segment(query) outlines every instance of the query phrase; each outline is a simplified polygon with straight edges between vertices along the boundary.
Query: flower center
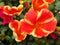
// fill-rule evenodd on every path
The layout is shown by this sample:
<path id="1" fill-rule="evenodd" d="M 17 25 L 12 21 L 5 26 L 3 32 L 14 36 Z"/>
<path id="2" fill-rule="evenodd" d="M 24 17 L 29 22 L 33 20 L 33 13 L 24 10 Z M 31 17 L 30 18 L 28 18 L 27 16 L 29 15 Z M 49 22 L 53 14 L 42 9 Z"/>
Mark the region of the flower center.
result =
<path id="1" fill-rule="evenodd" d="M 34 28 L 41 28 L 41 26 L 40 22 L 36 22 L 36 25 L 35 23 Z"/>

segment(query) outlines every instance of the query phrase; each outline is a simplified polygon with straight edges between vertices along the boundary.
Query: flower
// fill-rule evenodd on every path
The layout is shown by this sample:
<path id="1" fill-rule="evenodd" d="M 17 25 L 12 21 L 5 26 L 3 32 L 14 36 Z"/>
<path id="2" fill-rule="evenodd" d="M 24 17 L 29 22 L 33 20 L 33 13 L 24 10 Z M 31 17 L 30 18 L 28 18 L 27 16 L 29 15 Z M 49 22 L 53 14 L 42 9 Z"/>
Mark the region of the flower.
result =
<path id="1" fill-rule="evenodd" d="M 10 30 L 11 28 L 13 32 L 13 36 L 14 36 L 16 41 L 20 42 L 24 40 L 26 38 L 27 34 L 23 32 L 22 33 L 20 28 L 21 28 L 20 24 L 21 26 L 21 21 L 13 20 L 13 21 L 9 23 Z"/>
<path id="2" fill-rule="evenodd" d="M 14 7 L 6 6 L 0 6 L 0 16 L 3 21 L 2 23 L 3 25 L 7 24 L 13 20 L 13 17 L 11 16 L 15 16 L 18 15 L 22 12 L 23 8 L 22 10 L 23 6 L 24 5 L 19 5 L 18 7 Z"/>
<path id="3" fill-rule="evenodd" d="M 13 20 L 13 17 L 5 14 L 4 15 L 3 10 L 4 9 L 0 8 L 0 16 L 3 21 L 2 23 L 3 25 L 7 24 Z"/>
<path id="4" fill-rule="evenodd" d="M 47 9 L 48 8 L 48 4 L 53 3 L 55 1 L 53 0 L 32 0 L 32 7 L 37 11 L 39 11 L 44 8 Z"/>
<path id="5" fill-rule="evenodd" d="M 24 0 L 19 0 L 19 3 L 22 4 L 24 3 Z"/>
<path id="6" fill-rule="evenodd" d="M 27 8 L 29 8 L 30 7 L 28 3 L 29 2 L 24 2 L 24 6 Z"/>
<path id="7" fill-rule="evenodd" d="M 21 13 L 23 9 L 23 5 L 19 5 L 18 7 L 12 6 L 14 7 L 7 6 L 3 6 L 3 10 L 4 14 L 11 16 L 20 15 L 20 13 Z"/>
<path id="8" fill-rule="evenodd" d="M 55 31 L 55 29 L 57 22 L 53 15 L 54 14 L 47 9 L 43 9 L 39 12 L 37 14 L 33 8 L 32 8 L 25 14 L 24 19 L 20 20 L 21 21 L 13 20 L 13 21 L 9 23 L 9 28 L 13 31 L 13 35 L 14 35 L 16 41 L 20 42 L 26 38 L 27 34 L 30 35 L 34 36 L 35 37 L 40 38 L 48 36 L 50 34 Z M 45 18 L 45 16 L 46 16 L 46 17 Z"/>
<path id="9" fill-rule="evenodd" d="M 57 40 L 57 36 L 54 34 L 49 35 L 51 36 L 51 38 L 55 40 L 56 38 Z"/>
<path id="10" fill-rule="evenodd" d="M 39 13 L 38 11 L 38 15 L 32 7 L 25 15 L 24 20 L 21 21 L 21 31 L 27 33 L 29 35 L 31 35 L 38 38 L 49 36 L 47 35 L 51 33 L 54 32 L 57 22 L 53 15 L 54 14 L 47 9 L 42 9 Z"/>
<path id="11" fill-rule="evenodd" d="M 48 3 L 43 1 L 44 0 L 32 0 L 32 6 L 35 10 L 39 11 L 43 8 L 48 8 Z"/>

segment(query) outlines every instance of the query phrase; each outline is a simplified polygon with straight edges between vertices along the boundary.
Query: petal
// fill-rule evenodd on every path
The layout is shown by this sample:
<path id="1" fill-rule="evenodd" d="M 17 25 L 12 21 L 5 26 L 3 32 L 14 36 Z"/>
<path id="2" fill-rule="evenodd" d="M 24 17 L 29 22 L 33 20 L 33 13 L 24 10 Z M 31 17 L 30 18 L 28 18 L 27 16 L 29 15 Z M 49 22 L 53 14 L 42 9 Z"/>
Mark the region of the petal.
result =
<path id="1" fill-rule="evenodd" d="M 33 30 L 33 26 L 27 23 L 23 20 L 21 22 L 21 32 L 27 32 L 25 33 L 30 34 Z"/>
<path id="2" fill-rule="evenodd" d="M 7 16 L 5 15 L 2 17 L 1 17 L 3 21 L 2 23 L 3 25 L 8 24 L 12 21 L 13 21 L 13 17 L 8 15 Z"/>
<path id="3" fill-rule="evenodd" d="M 20 27 L 19 21 L 15 20 L 13 20 L 13 21 L 9 23 L 9 28 L 13 30 L 14 32 L 14 30 L 18 30 L 19 25 Z"/>
<path id="4" fill-rule="evenodd" d="M 38 4 L 39 3 L 41 5 L 44 3 L 43 0 L 32 0 L 32 4 L 36 4 L 34 3 Z"/>
<path id="5" fill-rule="evenodd" d="M 37 11 L 39 11 L 44 8 L 47 9 L 48 7 L 48 3 L 43 1 L 44 0 L 32 0 L 32 7 Z"/>
<path id="6" fill-rule="evenodd" d="M 12 16 L 17 15 L 19 15 L 22 11 L 23 5 L 19 5 L 18 7 L 14 7 L 6 6 L 3 7 L 4 14 Z"/>
<path id="7" fill-rule="evenodd" d="M 50 32 L 54 32 L 54 31 L 56 27 L 57 22 L 55 18 L 49 22 L 42 24 L 42 28 L 45 29 L 45 30 Z"/>
<path id="8" fill-rule="evenodd" d="M 24 40 L 26 38 L 27 34 L 26 33 L 21 31 L 21 26 L 20 28 L 21 24 L 20 26 L 21 22 L 20 21 L 14 20 L 13 21 L 9 23 L 9 28 L 11 28 L 13 32 L 13 36 L 14 36 L 16 41 L 20 42 Z"/>
<path id="9" fill-rule="evenodd" d="M 45 3 L 44 4 L 35 9 L 34 7 L 35 11 L 40 11 L 42 9 L 48 9 L 48 5 L 49 4 Z"/>
<path id="10" fill-rule="evenodd" d="M 38 19 L 38 21 L 43 22 L 52 18 L 53 18 L 53 13 L 51 12 L 47 9 L 42 9 L 39 13 L 41 13 Z M 38 14 L 38 15 L 39 15 L 40 14 Z"/>
<path id="11" fill-rule="evenodd" d="M 54 2 L 56 0 L 44 0 L 44 1 L 49 3 L 50 4 Z"/>
<path id="12" fill-rule="evenodd" d="M 32 4 L 36 9 L 36 5 L 38 7 L 42 5 L 44 3 L 43 0 L 32 0 Z"/>
<path id="13" fill-rule="evenodd" d="M 39 38 L 41 38 L 49 34 L 48 33 L 48 32 L 43 31 L 43 29 L 39 28 L 41 29 L 35 29 L 35 31 L 30 34 L 33 36 Z"/>
<path id="14" fill-rule="evenodd" d="M 23 41 L 26 37 L 27 35 L 26 34 L 22 34 L 18 35 L 17 33 L 13 32 L 13 36 L 14 36 L 16 41 L 19 42 Z"/>
<path id="15" fill-rule="evenodd" d="M 25 15 L 25 17 L 24 17 L 26 22 L 32 25 L 36 23 L 36 20 L 37 16 L 35 11 L 33 11 L 35 10 L 31 8 Z"/>
<path id="16" fill-rule="evenodd" d="M 0 10 L 0 16 L 3 21 L 2 23 L 3 25 L 8 24 L 9 24 L 9 22 L 13 21 L 13 17 L 8 15 L 4 14 L 2 8 Z"/>

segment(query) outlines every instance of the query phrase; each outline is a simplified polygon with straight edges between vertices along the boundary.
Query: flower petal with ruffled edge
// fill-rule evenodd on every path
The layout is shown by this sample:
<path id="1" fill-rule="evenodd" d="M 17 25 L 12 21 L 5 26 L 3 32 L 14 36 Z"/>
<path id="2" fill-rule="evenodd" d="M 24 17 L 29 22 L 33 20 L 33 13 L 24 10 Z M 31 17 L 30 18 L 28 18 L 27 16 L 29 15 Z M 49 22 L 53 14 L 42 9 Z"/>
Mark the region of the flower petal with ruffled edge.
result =
<path id="1" fill-rule="evenodd" d="M 48 36 L 49 34 L 55 31 L 56 23 L 57 23 L 55 19 L 53 19 L 53 20 L 43 24 L 40 24 L 39 29 L 38 27 L 34 30 L 33 31 L 31 34 L 33 35 L 31 36 L 38 37 L 39 38 Z"/>
<path id="2" fill-rule="evenodd" d="M 3 10 L 4 14 L 11 16 L 13 16 L 17 15 L 17 16 L 21 14 L 19 13 L 21 13 L 23 9 L 23 5 L 19 5 L 18 7 L 12 6 L 14 7 L 7 6 L 3 6 Z"/>
<path id="3" fill-rule="evenodd" d="M 43 9 L 40 12 L 38 12 L 38 14 L 35 14 L 34 9 L 33 10 L 31 9 L 27 12 L 27 15 L 25 15 L 25 17 L 24 17 L 24 21 L 21 23 L 21 27 L 24 27 L 20 29 L 24 30 L 24 32 L 29 32 L 29 35 L 33 35 L 34 37 L 38 37 L 39 38 L 48 36 L 50 33 L 54 32 L 57 22 L 56 19 L 54 18 L 53 13 L 51 12 L 48 9 Z M 31 21 L 33 25 L 30 24 Z M 29 32 L 30 29 L 32 30 Z M 30 17 L 30 14 L 31 14 L 31 17 Z M 34 18 L 34 17 L 37 17 L 37 18 Z M 32 14 L 32 13 L 34 13 Z M 35 16 L 33 17 L 33 16 Z M 27 21 L 27 20 L 29 20 Z M 34 23 L 33 22 L 34 21 Z M 24 22 L 26 22 L 24 23 Z M 42 33 L 41 32 L 42 32 Z M 41 33 L 41 34 L 40 34 Z"/>
<path id="4" fill-rule="evenodd" d="M 27 12 L 29 13 L 26 13 L 24 17 L 26 22 L 32 25 L 34 25 L 34 23 L 36 23 L 37 16 L 36 13 L 33 8 L 29 8 L 31 9 Z M 33 20 L 32 21 L 32 19 L 33 19 Z"/>
<path id="5" fill-rule="evenodd" d="M 13 36 L 14 36 L 16 41 L 19 42 L 23 41 L 26 37 L 27 35 L 25 33 L 21 34 L 18 35 L 17 33 L 13 32 Z"/>
<path id="6" fill-rule="evenodd" d="M 2 23 L 3 25 L 8 24 L 9 24 L 9 21 L 10 23 L 13 19 L 13 17 L 5 14 L 4 15 L 3 10 L 4 9 L 0 8 L 0 16 L 3 21 Z"/>
<path id="7" fill-rule="evenodd" d="M 39 12 L 38 13 L 39 17 L 36 19 L 41 22 L 39 23 L 46 22 L 47 22 L 53 19 L 54 16 L 52 12 L 51 12 L 47 9 L 43 9 Z"/>
<path id="8" fill-rule="evenodd" d="M 32 24 L 31 26 L 30 24 L 25 22 L 25 20 L 22 20 L 21 23 L 21 31 L 26 33 L 29 34 L 31 33 L 34 28 Z"/>
<path id="9" fill-rule="evenodd" d="M 21 22 L 16 20 L 13 20 L 13 21 L 9 23 L 9 27 L 13 32 L 13 36 L 14 36 L 16 41 L 20 42 L 24 40 L 26 38 L 27 34 L 21 31 Z"/>
<path id="10" fill-rule="evenodd" d="M 32 7 L 37 11 L 39 11 L 44 8 L 47 9 L 48 7 L 48 3 L 43 1 L 44 0 L 31 0 L 32 2 Z"/>

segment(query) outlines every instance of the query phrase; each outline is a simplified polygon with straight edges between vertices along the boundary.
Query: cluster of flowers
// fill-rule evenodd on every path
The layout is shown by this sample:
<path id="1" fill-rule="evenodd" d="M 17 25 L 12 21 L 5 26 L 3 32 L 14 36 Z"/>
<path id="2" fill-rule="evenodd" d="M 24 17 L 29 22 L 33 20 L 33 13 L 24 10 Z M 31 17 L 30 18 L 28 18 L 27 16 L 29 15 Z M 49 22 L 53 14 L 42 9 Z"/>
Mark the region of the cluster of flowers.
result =
<path id="1" fill-rule="evenodd" d="M 55 31 L 55 29 L 57 22 L 55 18 L 54 17 L 53 13 L 52 12 L 48 10 L 49 4 L 53 3 L 55 1 L 53 0 L 31 0 L 31 6 L 27 13 L 24 15 L 24 19 L 21 19 L 20 21 L 12 19 L 14 18 L 12 17 L 17 15 L 18 17 L 19 15 L 23 10 L 23 5 L 18 5 L 20 6 L 16 7 L 2 6 L 0 8 L 0 16 L 3 20 L 2 24 L 5 25 L 5 24 L 9 24 L 9 28 L 13 31 L 13 36 L 14 36 L 16 41 L 20 42 L 25 39 L 27 35 L 31 35 L 35 37 L 40 38 L 48 36 L 50 34 Z"/>

